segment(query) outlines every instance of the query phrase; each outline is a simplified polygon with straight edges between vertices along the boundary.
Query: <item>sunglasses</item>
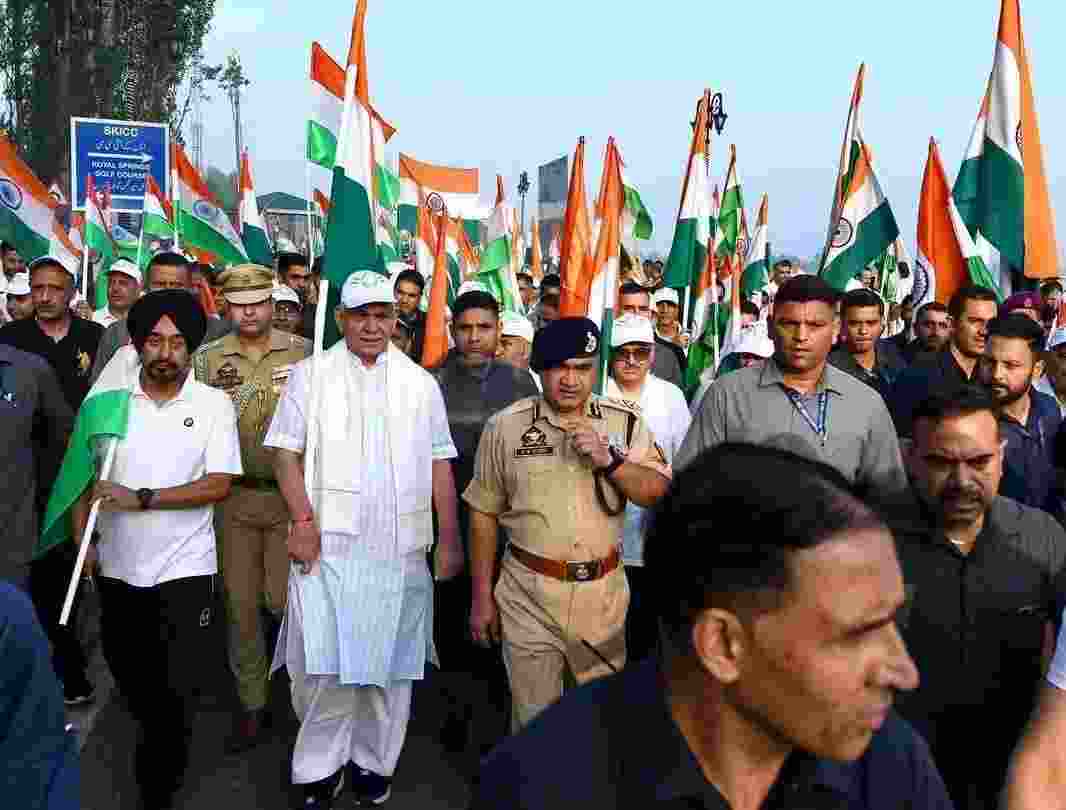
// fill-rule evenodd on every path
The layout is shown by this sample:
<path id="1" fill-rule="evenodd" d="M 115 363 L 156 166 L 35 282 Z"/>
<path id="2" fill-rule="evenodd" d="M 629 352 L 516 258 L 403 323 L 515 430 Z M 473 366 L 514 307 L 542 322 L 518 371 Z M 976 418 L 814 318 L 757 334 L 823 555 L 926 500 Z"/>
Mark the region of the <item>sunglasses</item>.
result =
<path id="1" fill-rule="evenodd" d="M 615 350 L 613 357 L 615 361 L 620 361 L 626 364 L 639 366 L 647 363 L 651 355 L 651 348 L 639 348 L 630 350 Z"/>

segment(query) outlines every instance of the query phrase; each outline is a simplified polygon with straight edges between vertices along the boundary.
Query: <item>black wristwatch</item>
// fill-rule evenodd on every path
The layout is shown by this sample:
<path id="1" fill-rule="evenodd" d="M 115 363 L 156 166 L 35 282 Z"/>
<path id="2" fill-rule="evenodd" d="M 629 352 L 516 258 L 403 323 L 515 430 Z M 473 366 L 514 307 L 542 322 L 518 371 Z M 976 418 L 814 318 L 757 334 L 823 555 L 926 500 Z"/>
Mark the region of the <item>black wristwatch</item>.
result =
<path id="1" fill-rule="evenodd" d="M 604 477 L 609 477 L 621 466 L 625 463 L 626 457 L 619 448 L 612 444 L 608 446 L 608 451 L 612 459 L 611 463 L 607 466 L 601 469 L 600 472 Z"/>
<path id="2" fill-rule="evenodd" d="M 155 496 L 155 490 L 148 488 L 139 488 L 135 493 L 140 502 L 141 508 L 143 510 L 150 509 L 151 503 Z"/>

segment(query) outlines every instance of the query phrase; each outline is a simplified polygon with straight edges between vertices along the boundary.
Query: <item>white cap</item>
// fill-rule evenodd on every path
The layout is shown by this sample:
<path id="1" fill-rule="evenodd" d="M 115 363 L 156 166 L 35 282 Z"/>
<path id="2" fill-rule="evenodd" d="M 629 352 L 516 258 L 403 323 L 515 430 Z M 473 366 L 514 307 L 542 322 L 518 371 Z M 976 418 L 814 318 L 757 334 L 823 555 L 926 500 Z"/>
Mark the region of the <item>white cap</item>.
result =
<path id="1" fill-rule="evenodd" d="M 457 291 L 456 298 L 468 292 L 475 291 L 485 292 L 491 295 L 492 294 L 487 285 L 482 282 L 474 280 L 468 280 L 461 284 Z"/>
<path id="2" fill-rule="evenodd" d="M 653 297 L 653 303 L 657 305 L 662 302 L 667 302 L 675 305 L 679 305 L 679 298 L 677 290 L 664 287 L 657 291 Z"/>
<path id="3" fill-rule="evenodd" d="M 29 277 L 28 273 L 18 273 L 13 276 L 8 283 L 6 294 L 16 296 L 24 296 L 31 293 Z"/>
<path id="4" fill-rule="evenodd" d="M 391 277 L 394 277 L 410 268 L 407 263 L 400 261 L 391 261 L 386 263 L 386 269 Z"/>
<path id="5" fill-rule="evenodd" d="M 1066 343 L 1066 327 L 1059 327 L 1051 332 L 1047 344 L 1048 350 L 1053 349 L 1060 345 Z"/>
<path id="6" fill-rule="evenodd" d="M 739 338 L 732 346 L 728 352 L 727 356 L 733 354 L 749 354 L 766 359 L 770 358 L 774 352 L 774 345 L 763 329 L 749 327 L 742 330 Z"/>
<path id="7" fill-rule="evenodd" d="M 637 343 L 654 344 L 654 335 L 651 321 L 647 318 L 639 315 L 627 314 L 614 321 L 611 328 L 611 348 L 617 348 L 629 343 Z"/>
<path id="8" fill-rule="evenodd" d="M 108 272 L 117 272 L 122 273 L 136 280 L 138 284 L 142 284 L 143 279 L 141 271 L 134 262 L 127 259 L 120 258 L 112 263 Z"/>
<path id="9" fill-rule="evenodd" d="M 524 338 L 527 342 L 532 343 L 534 336 L 534 331 L 531 322 L 526 318 L 514 312 L 508 312 L 501 315 L 502 328 L 500 333 L 504 336 L 511 336 Z"/>
<path id="10" fill-rule="evenodd" d="M 37 267 L 43 265 L 57 265 L 68 273 L 73 278 L 77 281 L 77 274 L 66 264 L 60 259 L 54 256 L 46 255 L 31 261 L 27 267 L 28 274 L 32 275 L 33 270 Z"/>
<path id="11" fill-rule="evenodd" d="M 302 310 L 302 304 L 296 292 L 286 285 L 276 285 L 272 292 L 272 297 L 275 303 L 286 302 L 294 304 Z"/>
<path id="12" fill-rule="evenodd" d="M 352 273 L 344 283 L 341 293 L 341 301 L 344 309 L 356 309 L 373 303 L 388 304 L 395 304 L 393 286 L 389 279 L 383 275 L 373 271 L 363 270 Z"/>

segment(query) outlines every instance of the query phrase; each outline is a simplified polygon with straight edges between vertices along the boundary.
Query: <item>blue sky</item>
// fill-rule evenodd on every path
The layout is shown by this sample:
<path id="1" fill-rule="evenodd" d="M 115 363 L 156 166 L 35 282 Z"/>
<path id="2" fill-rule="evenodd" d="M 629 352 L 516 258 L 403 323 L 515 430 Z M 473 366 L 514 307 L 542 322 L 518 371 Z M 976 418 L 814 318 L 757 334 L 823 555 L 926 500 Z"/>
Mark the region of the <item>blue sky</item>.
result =
<path id="1" fill-rule="evenodd" d="M 370 0 L 367 25 L 370 88 L 373 104 L 399 131 L 388 147 L 430 162 L 481 168 L 482 199 L 491 204 L 497 171 L 504 175 L 508 196 L 516 203 L 518 173 L 527 169 L 535 185 L 527 200 L 527 218 L 534 206 L 536 167 L 573 149 L 579 135 L 586 136 L 587 194 L 595 196 L 606 137 L 616 137 L 630 181 L 640 190 L 656 224 L 650 251 L 663 253 L 669 250 L 696 101 L 705 86 L 724 91 L 729 118 L 725 131 L 712 145 L 712 170 L 720 183 L 727 167 L 729 143 L 736 143 L 745 200 L 752 219 L 762 193 L 769 192 L 771 237 L 775 251 L 810 256 L 821 248 L 849 97 L 859 62 L 868 63 L 862 126 L 904 236 L 913 251 L 918 196 L 929 136 L 937 138 L 949 176 L 953 178 L 971 130 L 992 61 L 1000 0 L 897 0 L 893 3 L 848 3 L 843 0 L 755 0 L 734 4 L 663 0 L 650 5 L 588 0 L 409 2 Z M 205 59 L 216 64 L 236 50 L 252 83 L 243 96 L 245 130 L 258 193 L 280 190 L 304 194 L 303 142 L 308 103 L 307 80 L 310 46 L 316 38 L 337 61 L 345 60 L 355 0 L 306 0 L 302 3 L 218 0 L 215 23 L 205 43 Z M 1054 204 L 1066 202 L 1066 148 L 1066 51 L 1061 44 L 1066 5 L 1059 0 L 1022 0 L 1023 21 Z M 234 161 L 232 119 L 224 96 L 216 91 L 205 112 L 205 153 L 208 161 L 229 172 Z M 1060 245 L 1066 235 L 1059 213 Z"/>

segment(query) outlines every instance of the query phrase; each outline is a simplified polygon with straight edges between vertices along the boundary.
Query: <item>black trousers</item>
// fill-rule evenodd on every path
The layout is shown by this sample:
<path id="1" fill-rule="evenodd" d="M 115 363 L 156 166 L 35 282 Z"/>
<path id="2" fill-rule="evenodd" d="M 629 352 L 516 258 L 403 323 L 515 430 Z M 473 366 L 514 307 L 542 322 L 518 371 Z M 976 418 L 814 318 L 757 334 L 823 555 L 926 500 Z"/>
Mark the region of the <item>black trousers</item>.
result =
<path id="1" fill-rule="evenodd" d="M 136 778 L 146 806 L 166 808 L 180 786 L 187 765 L 195 699 L 200 684 L 199 673 L 203 668 L 205 645 L 209 643 L 213 601 L 214 576 L 196 576 L 169 581 L 153 587 L 134 587 L 120 580 L 98 577 L 101 606 L 101 630 L 104 656 L 140 728 L 135 763 Z"/>
<path id="2" fill-rule="evenodd" d="M 627 663 L 636 663 L 657 653 L 659 640 L 658 618 L 650 602 L 647 583 L 643 566 L 625 566 L 625 572 L 630 591 L 630 600 L 626 617 L 626 627 Z"/>
<path id="3" fill-rule="evenodd" d="M 75 624 L 82 587 L 78 588 L 69 622 L 65 627 L 58 625 L 69 582 L 76 561 L 77 547 L 70 541 L 57 546 L 30 564 L 29 591 L 39 619 L 52 645 L 52 661 L 57 677 L 68 688 L 87 687 L 85 671 L 87 664 L 85 655 L 77 638 Z"/>

